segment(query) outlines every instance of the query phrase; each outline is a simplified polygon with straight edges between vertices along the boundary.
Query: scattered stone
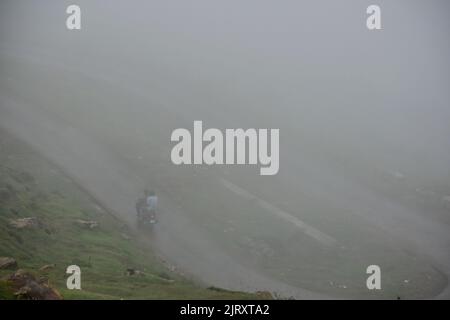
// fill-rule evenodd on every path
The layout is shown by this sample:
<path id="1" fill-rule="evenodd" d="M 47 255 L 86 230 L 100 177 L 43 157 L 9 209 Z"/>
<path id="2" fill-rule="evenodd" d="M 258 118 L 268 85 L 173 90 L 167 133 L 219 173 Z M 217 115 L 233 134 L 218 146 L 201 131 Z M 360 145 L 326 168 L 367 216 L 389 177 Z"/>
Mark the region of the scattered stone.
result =
<path id="1" fill-rule="evenodd" d="M 156 275 L 159 277 L 159 278 L 169 283 L 171 283 L 175 282 L 175 280 L 171 278 L 169 274 L 163 271 Z"/>
<path id="2" fill-rule="evenodd" d="M 7 280 L 15 291 L 14 295 L 19 299 L 34 300 L 60 300 L 63 298 L 60 294 L 56 289 L 52 288 L 46 283 L 42 283 L 37 280 L 32 274 L 23 270 L 19 270 L 7 278 Z"/>
<path id="3" fill-rule="evenodd" d="M 38 270 L 41 271 L 48 271 L 54 268 L 55 268 L 56 265 L 54 264 L 48 264 L 43 266 Z"/>
<path id="4" fill-rule="evenodd" d="M 17 262 L 14 258 L 8 257 L 0 257 L 0 269 L 11 269 L 13 270 L 17 268 L 18 266 Z"/>
<path id="5" fill-rule="evenodd" d="M 37 228 L 41 226 L 41 224 L 37 218 L 35 217 L 29 217 L 25 218 L 22 218 L 10 220 L 10 226 L 11 226 L 18 229 L 33 228 Z"/>
<path id="6" fill-rule="evenodd" d="M 47 284 L 45 285 L 50 286 L 50 281 L 48 277 L 44 276 L 39 276 L 38 281 L 37 279 L 38 283 L 43 284 Z"/>
<path id="7" fill-rule="evenodd" d="M 133 268 L 127 268 L 126 271 L 126 275 L 129 276 L 139 275 L 143 275 L 145 274 L 141 271 Z"/>
<path id="8" fill-rule="evenodd" d="M 99 223 L 96 221 L 90 220 L 92 221 L 87 220 L 83 220 L 79 219 L 80 220 L 76 220 L 76 223 L 81 226 L 90 229 L 95 229 L 99 227 Z"/>
<path id="9" fill-rule="evenodd" d="M 257 291 L 256 294 L 257 295 L 262 299 L 265 300 L 270 300 L 274 299 L 274 297 L 271 292 L 267 291 Z"/>

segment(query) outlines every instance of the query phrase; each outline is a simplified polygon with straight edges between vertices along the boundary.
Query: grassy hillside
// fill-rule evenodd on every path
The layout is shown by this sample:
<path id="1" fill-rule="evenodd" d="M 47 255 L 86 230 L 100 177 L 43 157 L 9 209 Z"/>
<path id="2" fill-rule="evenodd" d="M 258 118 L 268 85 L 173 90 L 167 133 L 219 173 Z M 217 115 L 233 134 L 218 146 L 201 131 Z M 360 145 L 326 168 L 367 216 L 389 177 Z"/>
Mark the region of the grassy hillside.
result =
<path id="1" fill-rule="evenodd" d="M 98 206 L 95 202 L 57 168 L 38 155 L 29 147 L 0 130 L 0 257 L 11 257 L 17 260 L 18 268 L 32 272 L 37 278 L 44 279 L 66 299 L 181 299 L 185 298 L 204 299 L 234 299 L 261 298 L 261 295 L 241 293 L 212 288 L 204 288 L 186 279 L 151 253 L 123 223 Z M 67 290 L 65 269 L 74 263 L 81 268 L 81 290 Z M 14 272 L 13 270 L 0 270 L 0 299 L 14 299 L 13 292 L 5 278 Z M 30 217 L 35 218 L 36 225 L 19 229 L 13 225 L 15 220 Z M 77 220 L 98 221 L 98 227 L 91 229 L 80 224 Z M 139 270 L 139 274 L 127 275 L 127 268 Z"/>

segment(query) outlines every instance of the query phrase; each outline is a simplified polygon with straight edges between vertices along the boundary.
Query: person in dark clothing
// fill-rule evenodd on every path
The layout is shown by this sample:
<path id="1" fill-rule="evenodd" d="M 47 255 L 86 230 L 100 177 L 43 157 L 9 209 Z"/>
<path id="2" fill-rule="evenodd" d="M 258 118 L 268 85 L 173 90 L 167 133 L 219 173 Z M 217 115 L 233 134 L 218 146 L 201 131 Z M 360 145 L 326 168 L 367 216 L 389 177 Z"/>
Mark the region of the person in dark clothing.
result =
<path id="1" fill-rule="evenodd" d="M 156 192 L 145 190 L 144 197 L 139 198 L 136 203 L 136 210 L 139 224 L 145 224 L 149 223 L 152 224 L 156 223 L 156 219 L 157 197 L 155 193 Z"/>

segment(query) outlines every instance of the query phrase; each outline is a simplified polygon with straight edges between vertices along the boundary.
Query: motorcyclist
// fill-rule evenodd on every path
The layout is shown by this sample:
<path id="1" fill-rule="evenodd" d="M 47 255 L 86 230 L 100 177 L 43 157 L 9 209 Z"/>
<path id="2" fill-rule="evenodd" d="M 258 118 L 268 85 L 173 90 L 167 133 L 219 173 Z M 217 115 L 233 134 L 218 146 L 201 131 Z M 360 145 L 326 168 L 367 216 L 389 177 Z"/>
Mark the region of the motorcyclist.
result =
<path id="1" fill-rule="evenodd" d="M 144 197 L 139 199 L 136 203 L 136 209 L 138 217 L 138 220 L 140 223 L 145 222 L 156 223 L 156 212 L 158 199 L 154 191 L 144 190 Z"/>

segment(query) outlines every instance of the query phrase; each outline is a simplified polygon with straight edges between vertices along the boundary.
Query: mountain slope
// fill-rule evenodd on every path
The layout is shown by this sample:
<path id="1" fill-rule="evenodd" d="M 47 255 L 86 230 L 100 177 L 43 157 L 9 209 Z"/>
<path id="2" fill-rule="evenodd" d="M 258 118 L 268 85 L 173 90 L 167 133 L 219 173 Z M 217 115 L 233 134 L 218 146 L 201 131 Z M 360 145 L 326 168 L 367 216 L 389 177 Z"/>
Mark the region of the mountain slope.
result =
<path id="1" fill-rule="evenodd" d="M 39 279 L 43 279 L 60 292 L 65 299 L 240 299 L 265 297 L 260 295 L 228 291 L 216 288 L 204 288 L 187 279 L 182 274 L 153 254 L 140 237 L 119 220 L 107 212 L 56 167 L 41 157 L 26 145 L 14 139 L 5 132 L 0 132 L 0 257 L 13 257 L 17 262 L 19 268 L 29 270 Z M 81 269 L 81 290 L 67 290 L 66 281 L 69 275 L 65 273 L 67 266 L 77 264 Z M 4 279 L 14 271 L 0 269 L 0 299 L 14 298 L 10 285 Z M 30 224 L 20 225 L 24 218 L 32 218 Z M 99 223 L 91 228 L 89 222 Z"/>

